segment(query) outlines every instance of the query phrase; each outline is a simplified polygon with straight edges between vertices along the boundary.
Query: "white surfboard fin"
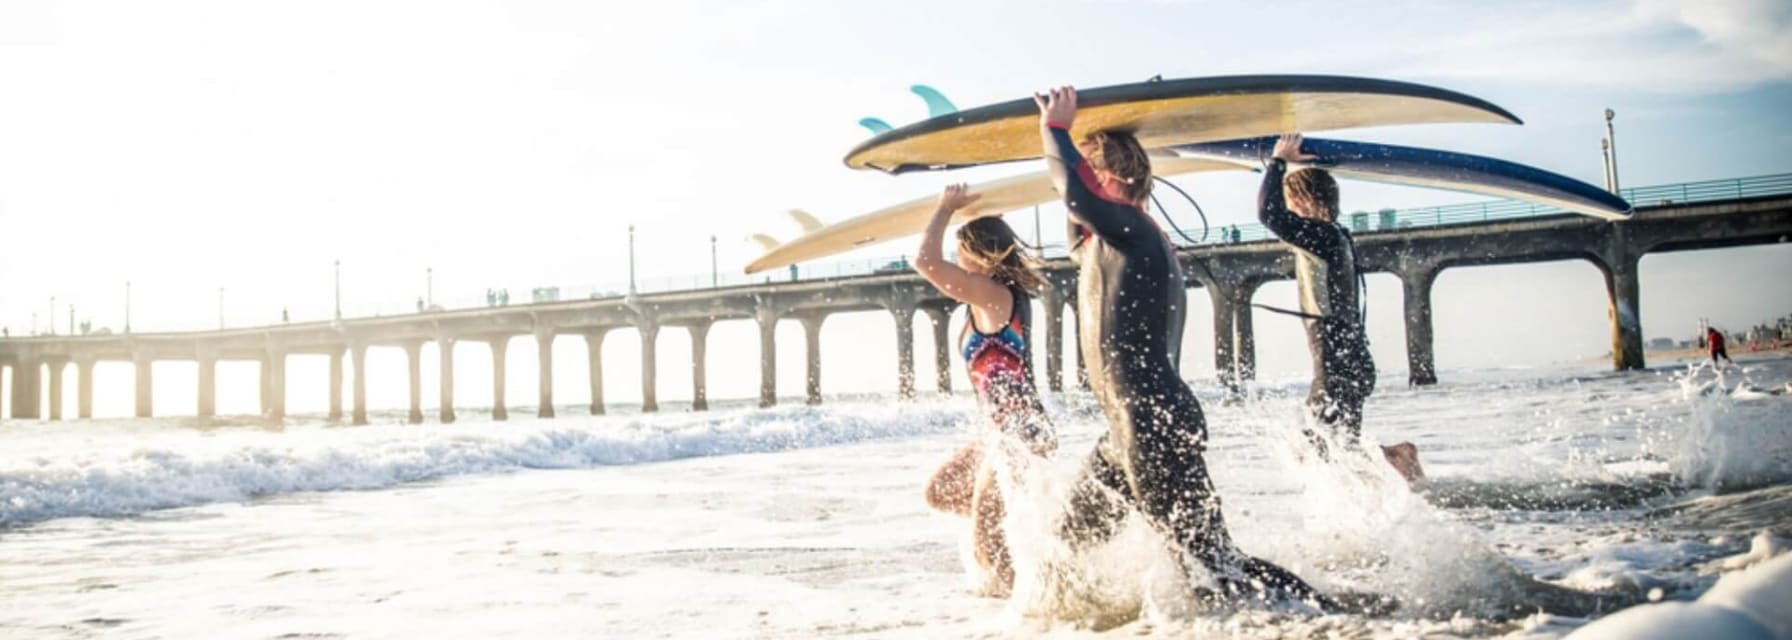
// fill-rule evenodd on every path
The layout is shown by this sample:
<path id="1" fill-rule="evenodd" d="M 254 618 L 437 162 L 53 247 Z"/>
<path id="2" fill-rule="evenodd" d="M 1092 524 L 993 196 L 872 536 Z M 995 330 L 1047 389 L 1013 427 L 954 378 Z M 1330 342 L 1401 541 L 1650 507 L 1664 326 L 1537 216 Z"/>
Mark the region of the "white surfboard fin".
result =
<path id="1" fill-rule="evenodd" d="M 809 233 L 825 226 L 820 220 L 813 215 L 799 209 L 790 209 L 787 214 L 799 225 L 803 233 Z"/>

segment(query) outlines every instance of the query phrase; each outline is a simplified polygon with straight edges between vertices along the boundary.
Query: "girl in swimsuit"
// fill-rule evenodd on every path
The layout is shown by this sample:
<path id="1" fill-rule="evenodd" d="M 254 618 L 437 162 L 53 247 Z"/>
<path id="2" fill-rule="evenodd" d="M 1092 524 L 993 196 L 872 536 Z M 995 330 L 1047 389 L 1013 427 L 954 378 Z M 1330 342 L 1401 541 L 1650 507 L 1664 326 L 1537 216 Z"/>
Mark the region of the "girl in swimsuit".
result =
<path id="1" fill-rule="evenodd" d="M 1048 286 L 1025 259 L 1014 231 L 998 218 L 981 218 L 962 225 L 957 233 L 958 253 L 956 264 L 942 257 L 943 234 L 952 214 L 977 199 L 962 185 L 948 186 L 926 231 L 915 264 L 917 272 L 947 296 L 970 307 L 960 342 L 968 373 L 984 415 L 1001 434 L 1020 438 L 1033 452 L 1043 456 L 1055 449 L 1055 437 L 1032 382 L 1027 330 L 1030 325 L 1030 295 Z M 993 466 L 985 464 L 982 437 L 961 448 L 932 475 L 925 490 L 926 501 L 933 509 L 970 517 L 976 559 L 994 578 L 987 591 L 1003 595 L 1012 588 L 1013 568 L 1001 526 L 1004 509 Z"/>

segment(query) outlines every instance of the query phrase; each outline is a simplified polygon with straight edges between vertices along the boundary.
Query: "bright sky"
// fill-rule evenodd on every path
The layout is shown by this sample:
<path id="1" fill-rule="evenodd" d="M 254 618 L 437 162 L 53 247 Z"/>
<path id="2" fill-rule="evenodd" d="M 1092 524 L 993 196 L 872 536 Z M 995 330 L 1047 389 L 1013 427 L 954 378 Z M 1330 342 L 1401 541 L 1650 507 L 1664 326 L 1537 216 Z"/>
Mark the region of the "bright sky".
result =
<path id="1" fill-rule="evenodd" d="M 72 302 L 79 318 L 116 329 L 123 323 L 124 281 L 133 282 L 133 327 L 141 331 L 215 326 L 220 287 L 231 325 L 327 317 L 330 312 L 332 260 L 341 260 L 346 314 L 410 309 L 432 267 L 438 302 L 476 304 L 487 287 L 507 287 L 518 301 L 534 286 L 621 288 L 626 279 L 626 226 L 636 224 L 642 278 L 707 274 L 712 233 L 725 272 L 755 256 L 748 233 L 796 234 L 782 211 L 798 207 L 835 220 L 933 192 L 949 178 L 976 181 L 1033 167 L 897 178 L 843 169 L 842 154 L 868 135 L 855 121 L 873 115 L 900 125 L 926 116 L 908 85 L 931 84 L 964 108 L 1014 98 L 1055 83 L 1090 87 L 1145 79 L 1243 73 L 1337 73 L 1426 82 L 1480 96 L 1521 115 L 1526 126 L 1440 125 L 1330 134 L 1495 155 L 1599 183 L 1603 108 L 1616 108 L 1622 182 L 1637 185 L 1792 172 L 1792 5 L 1780 0 L 1509 2 L 1276 3 L 1177 2 L 837 2 L 802 0 L 610 3 L 572 1 L 62 2 L 6 0 L 0 10 L 0 324 L 24 334 L 55 298 L 61 332 Z M 1606 347 L 1603 285 L 1588 264 L 1447 271 L 1438 285 L 1440 365 L 1478 366 L 1593 357 Z M 1777 248 L 1653 257 L 1644 262 L 1645 333 L 1681 336 L 1700 314 L 1739 325 L 1792 311 L 1792 250 Z M 1185 180 L 1219 225 L 1249 221 L 1254 178 L 1244 173 Z M 1346 209 L 1433 204 L 1472 198 L 1416 189 L 1347 184 Z M 1403 368 L 1396 285 L 1378 293 L 1377 352 L 1386 367 Z M 1267 370 L 1300 373 L 1298 330 L 1260 318 Z M 889 388 L 888 372 L 856 372 L 852 349 L 829 353 L 829 391 Z M 711 346 L 712 372 L 757 371 L 751 344 L 738 354 Z M 790 337 L 780 369 L 800 380 L 800 338 Z M 689 394 L 681 374 L 662 365 L 663 396 Z M 829 337 L 842 327 L 888 327 L 882 317 L 830 320 Z M 612 398 L 633 398 L 630 376 L 612 375 Z M 688 346 L 668 330 L 660 348 L 667 361 Z M 1518 304 L 1532 320 L 1486 318 Z M 1561 344 L 1535 344 L 1539 330 L 1565 331 Z M 1490 347 L 1485 337 L 1507 333 L 1525 345 Z M 899 242 L 861 255 L 913 252 Z M 1289 294 L 1272 285 L 1259 301 Z"/>

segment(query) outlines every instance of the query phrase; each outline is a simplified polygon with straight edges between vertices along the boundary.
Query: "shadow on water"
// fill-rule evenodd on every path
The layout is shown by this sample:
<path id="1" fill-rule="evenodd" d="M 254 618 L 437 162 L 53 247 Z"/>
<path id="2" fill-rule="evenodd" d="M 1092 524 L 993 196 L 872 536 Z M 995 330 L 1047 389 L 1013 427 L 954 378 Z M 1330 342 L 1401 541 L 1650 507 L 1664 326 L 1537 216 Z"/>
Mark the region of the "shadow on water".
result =
<path id="1" fill-rule="evenodd" d="M 1671 475 L 1665 473 L 1638 477 L 1622 482 L 1567 480 L 1537 483 L 1491 483 L 1449 478 L 1431 480 L 1421 489 L 1425 499 L 1435 506 L 1448 509 L 1479 509 L 1535 511 L 1613 511 L 1639 507 L 1645 503 L 1684 490 Z"/>

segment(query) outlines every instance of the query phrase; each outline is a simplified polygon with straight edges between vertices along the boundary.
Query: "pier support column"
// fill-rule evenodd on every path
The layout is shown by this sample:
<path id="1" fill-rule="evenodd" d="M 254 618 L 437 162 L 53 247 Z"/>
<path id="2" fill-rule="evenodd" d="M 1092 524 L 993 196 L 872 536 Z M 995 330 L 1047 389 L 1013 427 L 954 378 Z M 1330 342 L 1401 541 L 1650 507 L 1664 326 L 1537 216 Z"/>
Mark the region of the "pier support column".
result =
<path id="1" fill-rule="evenodd" d="M 713 323 L 706 321 L 700 321 L 686 325 L 692 342 L 691 347 L 693 370 L 693 388 L 692 411 L 703 411 L 708 409 L 706 383 L 706 351 L 707 335 Z"/>
<path id="2" fill-rule="evenodd" d="M 216 357 L 207 353 L 198 359 L 197 416 L 204 418 L 214 417 L 216 413 Z"/>
<path id="3" fill-rule="evenodd" d="M 1434 341 L 1431 300 L 1432 287 L 1441 269 L 1434 267 L 1426 267 L 1398 273 L 1402 281 L 1407 354 L 1409 363 L 1409 386 L 1433 385 L 1437 383 L 1434 355 Z"/>
<path id="4" fill-rule="evenodd" d="M 555 412 L 553 396 L 553 358 L 552 347 L 555 336 L 553 332 L 540 332 L 535 334 L 538 350 L 538 418 L 555 418 Z"/>
<path id="5" fill-rule="evenodd" d="M 1237 369 L 1235 330 L 1234 323 L 1238 315 L 1234 306 L 1237 297 L 1230 292 L 1230 288 L 1222 285 L 1209 285 L 1207 288 L 1213 309 L 1214 337 L 1214 363 L 1219 384 L 1234 393 L 1241 387 Z"/>
<path id="6" fill-rule="evenodd" d="M 286 353 L 276 350 L 270 350 L 265 357 L 266 368 L 264 369 L 268 399 L 266 415 L 270 420 L 277 422 L 284 420 L 286 416 L 286 389 L 285 385 Z"/>
<path id="7" fill-rule="evenodd" d="M 807 364 L 806 391 L 806 402 L 811 405 L 821 404 L 821 354 L 820 331 L 827 315 L 820 313 L 813 313 L 800 317 L 805 333 Z"/>
<path id="8" fill-rule="evenodd" d="M 909 304 L 897 304 L 890 309 L 895 326 L 897 347 L 897 394 L 900 399 L 912 399 L 916 396 L 915 385 L 915 365 L 913 319 L 915 307 Z"/>
<path id="9" fill-rule="evenodd" d="M 1636 255 L 1619 251 L 1603 265 L 1603 269 L 1608 296 L 1608 315 L 1612 328 L 1612 351 L 1615 370 L 1639 370 L 1645 367 L 1642 332 L 1640 324 L 1640 284 L 1638 274 L 1638 259 Z"/>
<path id="10" fill-rule="evenodd" d="M 343 395 L 342 391 L 343 371 L 343 354 L 340 348 L 331 351 L 329 355 L 329 411 L 327 419 L 334 423 L 340 422 L 343 416 Z"/>
<path id="11" fill-rule="evenodd" d="M 77 362 L 77 393 L 78 415 L 80 419 L 92 419 L 93 375 L 94 360 L 82 360 Z"/>
<path id="12" fill-rule="evenodd" d="M 493 375 L 492 415 L 493 421 L 503 421 L 508 419 L 506 388 L 506 375 L 507 347 L 511 337 L 506 335 L 492 338 L 488 342 L 493 361 L 492 367 Z"/>
<path id="13" fill-rule="evenodd" d="M 366 344 L 356 344 L 350 346 L 350 355 L 355 374 L 352 392 L 353 403 L 351 425 L 362 426 L 369 424 L 367 413 L 367 387 L 368 371 L 366 361 Z"/>
<path id="14" fill-rule="evenodd" d="M 424 417 L 421 404 L 421 373 L 420 358 L 421 342 L 410 342 L 403 345 L 406 354 L 409 379 L 409 411 L 407 419 L 410 424 L 421 424 Z"/>
<path id="15" fill-rule="evenodd" d="M 139 355 L 134 358 L 135 370 L 135 416 L 139 418 L 148 418 L 153 416 L 153 401 L 152 390 L 153 386 L 152 373 L 152 361 L 148 356 Z"/>
<path id="16" fill-rule="evenodd" d="M 1062 352 L 1063 338 L 1063 325 L 1062 320 L 1065 301 L 1054 286 L 1041 298 L 1044 308 L 1045 335 L 1044 346 L 1046 350 L 1046 374 L 1047 388 L 1053 392 L 1060 392 L 1063 388 L 1063 356 Z"/>
<path id="17" fill-rule="evenodd" d="M 63 375 L 67 362 L 66 358 L 49 359 L 45 362 L 49 378 L 48 383 L 48 421 L 58 421 L 62 419 L 63 401 Z"/>
<path id="18" fill-rule="evenodd" d="M 936 306 L 926 308 L 924 312 L 928 315 L 934 338 L 934 357 L 937 376 L 937 389 L 939 393 L 950 394 L 952 381 L 951 370 L 949 325 L 951 312 L 954 306 Z"/>
<path id="19" fill-rule="evenodd" d="M 641 341 L 641 356 L 642 360 L 641 373 L 642 404 L 640 409 L 644 413 L 657 412 L 657 335 L 659 327 L 655 321 L 647 319 L 637 325 Z"/>
<path id="20" fill-rule="evenodd" d="M 441 337 L 436 340 L 439 351 L 440 378 L 439 383 L 439 421 L 445 424 L 456 422 L 456 417 L 454 406 L 454 363 L 453 352 L 455 339 L 447 337 Z"/>
<path id="21" fill-rule="evenodd" d="M 587 348 L 589 393 L 590 402 L 589 411 L 590 415 L 601 415 L 605 414 L 603 384 L 602 347 L 604 338 L 608 330 L 604 327 L 583 332 Z"/>
<path id="22" fill-rule="evenodd" d="M 1236 366 L 1235 371 L 1240 382 L 1254 380 L 1255 376 L 1255 350 L 1252 301 L 1257 286 L 1253 284 L 1244 284 L 1231 290 L 1234 297 L 1231 306 L 1234 314 L 1233 329 L 1233 340 Z"/>
<path id="23" fill-rule="evenodd" d="M 776 351 L 775 340 L 778 317 L 776 313 L 762 307 L 756 313 L 760 342 L 761 383 L 759 406 L 763 408 L 774 406 L 777 401 L 776 376 Z"/>
<path id="24" fill-rule="evenodd" d="M 36 419 L 40 417 L 39 409 L 41 389 L 40 385 L 41 369 L 40 363 L 32 358 L 22 356 L 12 368 L 13 373 L 10 404 L 12 417 L 16 419 Z"/>

